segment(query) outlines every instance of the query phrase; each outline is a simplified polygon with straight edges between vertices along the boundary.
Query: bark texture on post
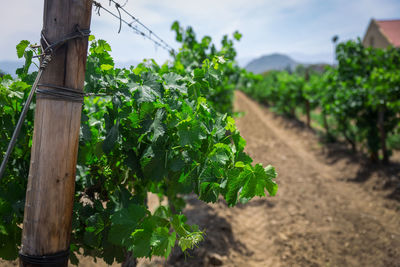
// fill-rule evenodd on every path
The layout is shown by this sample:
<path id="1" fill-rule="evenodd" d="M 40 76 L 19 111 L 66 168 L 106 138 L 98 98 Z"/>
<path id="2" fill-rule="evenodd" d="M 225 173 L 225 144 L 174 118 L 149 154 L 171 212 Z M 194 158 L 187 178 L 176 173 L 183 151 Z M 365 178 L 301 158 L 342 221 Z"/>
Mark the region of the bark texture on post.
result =
<path id="1" fill-rule="evenodd" d="M 72 213 L 74 197 L 76 166 L 78 149 L 81 109 L 81 103 L 50 99 L 38 98 L 36 104 L 34 132 L 25 208 L 22 239 L 21 254 L 32 256 L 39 256 L 52 254 L 69 249 Z M 75 89 L 79 91 L 83 90 L 88 42 L 86 37 L 69 41 L 55 52 L 52 60 L 44 72 L 40 83 L 66 87 Z M 44 0 L 43 32 L 50 43 L 55 42 L 75 30 L 77 24 L 82 29 L 89 29 L 90 25 L 92 5 L 92 0 Z M 19 263 L 23 266 L 37 266 L 28 263 L 21 259 Z M 57 266 L 68 266 L 68 259 L 62 264 Z"/>

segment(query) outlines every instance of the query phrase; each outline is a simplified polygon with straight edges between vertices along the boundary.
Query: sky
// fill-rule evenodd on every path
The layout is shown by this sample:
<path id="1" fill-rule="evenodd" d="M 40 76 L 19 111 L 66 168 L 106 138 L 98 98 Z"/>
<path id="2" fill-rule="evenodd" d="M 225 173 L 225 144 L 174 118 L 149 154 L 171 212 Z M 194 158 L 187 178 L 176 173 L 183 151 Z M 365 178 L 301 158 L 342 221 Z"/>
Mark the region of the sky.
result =
<path id="1" fill-rule="evenodd" d="M 118 0 L 122 4 L 126 3 L 125 8 L 174 48 L 178 49 L 179 45 L 175 40 L 175 35 L 170 29 L 173 22 L 177 19 L 182 26 L 192 26 L 197 35 L 198 39 L 205 35 L 211 36 L 214 42 L 219 43 L 224 34 L 231 34 L 237 30 L 243 34 L 242 40 L 236 44 L 239 64 L 243 65 L 252 59 L 271 53 L 281 53 L 286 54 L 298 61 L 308 63 L 324 62 L 332 63 L 334 55 L 334 48 L 331 40 L 334 35 L 339 35 L 339 42 L 364 36 L 371 18 L 380 19 L 400 19 L 400 0 L 394 0 L 241 0 L 127 0 Z M 0 61 L 7 60 L 17 60 L 15 46 L 20 40 L 25 39 L 35 42 L 39 41 L 43 15 L 43 1 L 33 0 L 16 0 L 7 2 L 0 11 Z M 91 30 L 97 39 L 105 39 L 111 44 L 113 56 L 117 62 L 138 62 L 146 58 L 153 58 L 161 64 L 170 57 L 168 53 L 142 37 L 134 34 L 132 30 L 123 26 L 118 35 L 119 21 L 100 10 L 100 17 L 93 11 Z M 104 6 L 116 12 L 115 6 L 109 6 L 107 0 L 98 0 Z"/>

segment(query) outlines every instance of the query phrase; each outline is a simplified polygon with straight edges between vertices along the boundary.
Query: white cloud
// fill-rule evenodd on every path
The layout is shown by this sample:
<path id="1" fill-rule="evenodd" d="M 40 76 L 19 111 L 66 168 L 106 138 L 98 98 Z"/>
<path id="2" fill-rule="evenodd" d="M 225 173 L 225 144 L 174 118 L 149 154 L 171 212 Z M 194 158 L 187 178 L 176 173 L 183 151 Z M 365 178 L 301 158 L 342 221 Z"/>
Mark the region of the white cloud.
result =
<path id="1" fill-rule="evenodd" d="M 2 35 L 2 39 L 0 43 L 0 60 L 12 60 L 16 59 L 16 52 L 15 47 L 20 40 L 27 39 L 34 41 L 39 41 L 40 33 L 42 26 L 42 2 L 26 0 L 20 0 L 18 1 L 8 1 L 0 10 L 0 31 Z"/>
<path id="2" fill-rule="evenodd" d="M 219 42 L 223 34 L 229 34 L 238 29 L 243 35 L 242 41 L 237 44 L 238 56 L 242 58 L 256 57 L 266 53 L 278 52 L 304 54 L 330 55 L 332 51 L 331 37 L 337 33 L 342 40 L 363 35 L 371 17 L 380 18 L 393 18 L 400 14 L 400 2 L 396 0 L 352 0 L 328 0 L 324 1 L 312 0 L 204 0 L 200 1 L 168 0 L 128 0 L 125 8 L 130 11 L 146 25 L 174 47 L 178 47 L 174 39 L 174 33 L 170 31 L 171 23 L 176 19 L 180 21 L 182 26 L 192 25 L 199 38 L 204 35 L 210 35 L 215 42 Z M 15 44 L 22 39 L 38 40 L 42 22 L 43 1 L 20 0 L 7 2 L 7 7 L 0 10 L 0 25 L 3 38 L 0 44 L 0 60 L 9 59 L 15 59 Z M 96 37 L 106 39 L 111 43 L 116 60 L 123 61 L 153 57 L 161 61 L 168 58 L 168 54 L 160 49 L 156 52 L 153 44 L 134 34 L 127 28 L 123 26 L 121 33 L 117 34 L 119 22 L 102 11 L 100 17 L 93 13 L 92 30 Z M 116 11 L 114 6 L 108 6 L 108 0 L 98 0 L 106 7 Z M 126 1 L 120 0 L 121 4 Z"/>

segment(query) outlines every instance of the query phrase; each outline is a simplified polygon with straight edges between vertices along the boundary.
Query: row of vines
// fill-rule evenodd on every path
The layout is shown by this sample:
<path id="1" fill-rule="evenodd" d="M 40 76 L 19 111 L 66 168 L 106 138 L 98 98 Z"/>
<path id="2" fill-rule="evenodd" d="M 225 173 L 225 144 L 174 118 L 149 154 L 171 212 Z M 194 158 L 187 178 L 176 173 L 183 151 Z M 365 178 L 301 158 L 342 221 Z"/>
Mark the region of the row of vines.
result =
<path id="1" fill-rule="evenodd" d="M 387 162 L 396 143 L 387 141 L 399 135 L 400 125 L 400 48 L 394 48 L 380 49 L 363 47 L 362 42 L 358 40 L 337 44 L 336 51 L 337 66 L 326 68 L 322 74 L 307 68 L 299 69 L 294 73 L 273 71 L 266 73 L 262 76 L 243 72 L 240 88 L 247 94 L 261 103 L 271 106 L 280 113 L 291 116 L 296 116 L 296 110 L 300 109 L 307 118 L 308 125 L 310 125 L 310 114 L 314 112 L 319 114 L 319 123 L 325 130 L 326 136 L 330 139 L 342 139 L 349 143 L 354 151 L 358 149 L 366 151 L 373 161 L 381 160 Z"/>
<path id="2" fill-rule="evenodd" d="M 256 196 L 275 195 L 278 187 L 274 181 L 276 173 L 272 166 L 264 167 L 260 164 L 252 164 L 252 159 L 244 152 L 245 142 L 236 127 L 232 114 L 233 92 L 241 76 L 241 70 L 234 61 L 236 54 L 233 46 L 242 36 L 235 32 L 232 39 L 224 36 L 219 51 L 208 36 L 198 41 L 192 28 L 183 29 L 176 21 L 172 26 L 181 47 L 168 63 L 159 65 L 151 59 L 128 69 L 116 68 L 110 54 L 111 48 L 105 40 L 97 40 L 91 35 L 85 82 L 85 92 L 93 94 L 85 98 L 82 115 L 76 183 L 75 202 L 73 214 L 70 261 L 75 264 L 79 263 L 76 255 L 81 254 L 104 259 L 106 263 L 123 262 L 128 258 L 151 257 L 155 255 L 167 257 L 176 244 L 184 251 L 196 246 L 203 238 L 204 233 L 197 225 L 188 225 L 182 211 L 185 205 L 185 196 L 193 193 L 206 202 L 215 202 L 222 196 L 231 207 L 240 201 L 244 203 Z M 0 182 L 0 258 L 12 260 L 17 258 L 20 243 L 33 128 L 34 103 L 32 104 L 4 176 Z M 33 54 L 27 41 L 22 41 L 17 47 L 18 57 L 25 57 L 25 65 L 17 71 L 17 79 L 7 75 L 0 78 L 0 152 L 4 152 L 36 73 L 28 73 Z M 168 204 L 159 206 L 154 212 L 150 212 L 147 203 L 148 191 L 157 194 L 161 201 L 167 198 Z"/>

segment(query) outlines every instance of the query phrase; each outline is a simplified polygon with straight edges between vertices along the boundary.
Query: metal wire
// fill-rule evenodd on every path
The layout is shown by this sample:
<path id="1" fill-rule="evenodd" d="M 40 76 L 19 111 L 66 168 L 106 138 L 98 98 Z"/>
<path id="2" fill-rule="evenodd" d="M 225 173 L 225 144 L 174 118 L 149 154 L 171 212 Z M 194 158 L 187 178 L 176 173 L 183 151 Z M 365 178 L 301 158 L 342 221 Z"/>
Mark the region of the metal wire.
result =
<path id="1" fill-rule="evenodd" d="M 42 75 L 52 58 L 53 53 L 62 45 L 68 41 L 73 39 L 86 37 L 90 34 L 90 30 L 80 30 L 77 25 L 75 31 L 71 33 L 64 36 L 60 39 L 53 43 L 48 42 L 42 31 L 41 46 L 43 53 L 40 55 L 41 61 L 38 73 L 32 87 L 26 102 L 23 108 L 12 136 L 5 155 L 0 166 L 0 180 L 1 180 L 5 171 L 7 163 L 17 140 L 20 131 L 28 111 L 37 87 Z"/>
<path id="2" fill-rule="evenodd" d="M 36 90 L 37 98 L 43 98 L 59 100 L 64 101 L 69 101 L 74 102 L 83 103 L 85 94 L 84 92 L 78 91 L 75 89 L 59 86 L 48 84 L 38 84 Z M 50 90 L 46 88 L 51 88 Z"/>
<path id="3" fill-rule="evenodd" d="M 29 107 L 35 93 L 36 88 L 39 81 L 45 68 L 40 67 L 34 83 L 31 89 L 30 93 L 26 102 L 24 106 L 12 136 L 5 155 L 1 164 L 0 169 L 0 180 L 2 178 L 6 168 L 6 166 L 12 151 L 15 145 L 21 128 L 25 119 L 27 113 L 29 109 Z"/>
<path id="4" fill-rule="evenodd" d="M 120 4 L 113 0 L 109 0 L 109 1 L 114 3 L 115 4 L 117 8 L 121 9 L 123 11 L 129 16 L 137 23 L 147 30 L 148 31 L 150 36 L 152 35 L 155 37 L 162 43 L 171 50 L 175 50 L 173 48 L 160 37 L 149 28 L 140 21 L 132 14 L 127 11 L 124 7 L 127 4 L 125 3 L 122 7 Z"/>
<path id="5" fill-rule="evenodd" d="M 43 54 L 52 54 L 58 47 L 62 45 L 66 42 L 73 39 L 78 38 L 88 37 L 90 34 L 90 30 L 88 29 L 81 30 L 77 24 L 75 27 L 75 31 L 72 32 L 64 36 L 60 39 L 55 42 L 50 44 L 45 36 L 43 30 L 41 33 L 41 41 L 43 49 Z"/>
<path id="6" fill-rule="evenodd" d="M 100 15 L 100 8 L 106 12 L 114 17 L 120 21 L 120 25 L 122 22 L 132 29 L 135 33 L 153 42 L 157 46 L 167 51 L 173 55 L 175 54 L 175 50 L 172 47 L 156 34 L 148 27 L 141 22 L 134 16 L 130 13 L 123 7 L 125 4 L 122 6 L 114 0 L 108 0 L 113 3 L 114 3 L 117 10 L 119 14 L 118 15 L 101 5 L 102 4 L 96 1 L 93 1 L 93 5 L 95 6 L 95 10 L 96 14 Z M 121 17 L 120 9 L 134 21 L 130 22 Z M 148 34 L 141 30 L 131 24 L 136 23 L 143 27 L 148 33 Z M 120 27 L 119 30 L 120 32 Z"/>

